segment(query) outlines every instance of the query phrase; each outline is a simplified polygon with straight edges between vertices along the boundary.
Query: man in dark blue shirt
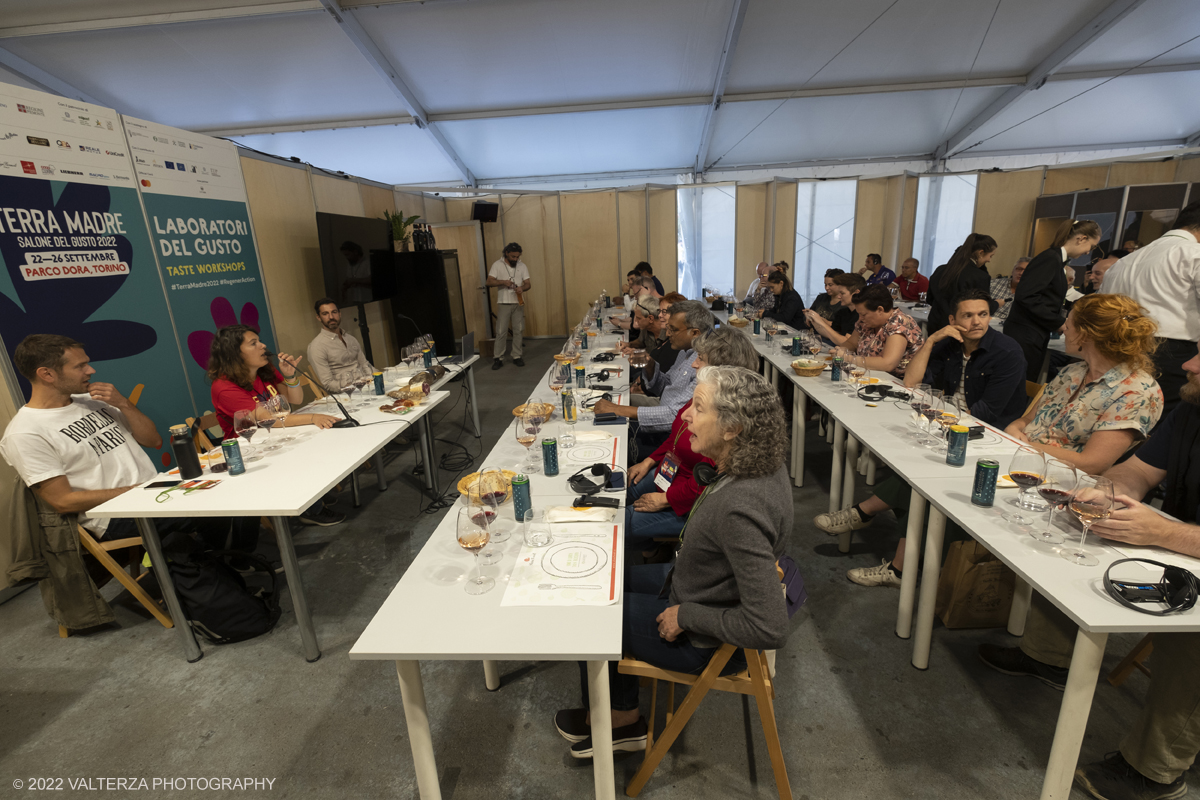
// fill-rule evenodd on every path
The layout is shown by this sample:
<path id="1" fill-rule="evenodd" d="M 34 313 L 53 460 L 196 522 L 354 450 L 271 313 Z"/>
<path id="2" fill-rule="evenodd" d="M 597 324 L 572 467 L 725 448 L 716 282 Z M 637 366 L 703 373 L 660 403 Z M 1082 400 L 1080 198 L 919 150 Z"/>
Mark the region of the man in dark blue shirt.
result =
<path id="1" fill-rule="evenodd" d="M 1200 648 L 1200 633 L 1157 633 L 1155 637 L 1150 685 L 1145 704 L 1136 722 L 1128 729 L 1117 750 L 1102 761 L 1080 767 L 1075 774 L 1076 783 L 1094 797 L 1176 798 L 1187 792 L 1185 777 L 1200 750 Z M 1091 532 L 1121 543 L 1156 547 L 1200 558 L 1200 421 L 1200 355 L 1182 364 L 1188 382 L 1179 391 L 1180 402 L 1133 457 L 1103 473 L 1113 481 L 1117 501 L 1125 506 L 1092 526 Z M 1034 677 L 1057 688 L 1064 689 L 1077 631 L 1068 617 L 1038 594 L 1034 595 L 1020 648 L 980 645 L 979 654 L 984 663 L 1007 674 Z M 1139 501 L 1158 485 L 1167 487 L 1163 510 L 1174 518 L 1163 516 Z M 1161 560 L 1152 550 L 1142 557 Z"/>
<path id="2" fill-rule="evenodd" d="M 638 263 L 633 270 L 640 276 L 650 278 L 653 282 L 658 296 L 662 296 L 666 294 L 663 284 L 659 280 L 653 273 L 653 268 L 649 263 L 644 261 Z"/>
<path id="3" fill-rule="evenodd" d="M 905 372 L 905 384 L 909 389 L 923 382 L 943 391 L 947 399 L 960 394 L 972 417 L 1001 429 L 1023 414 L 1028 404 L 1025 388 L 1026 361 L 1018 343 L 991 327 L 990 296 L 984 292 L 973 289 L 956 300 L 955 315 L 949 318 L 949 324 L 929 336 L 922 348 L 914 354 Z"/>

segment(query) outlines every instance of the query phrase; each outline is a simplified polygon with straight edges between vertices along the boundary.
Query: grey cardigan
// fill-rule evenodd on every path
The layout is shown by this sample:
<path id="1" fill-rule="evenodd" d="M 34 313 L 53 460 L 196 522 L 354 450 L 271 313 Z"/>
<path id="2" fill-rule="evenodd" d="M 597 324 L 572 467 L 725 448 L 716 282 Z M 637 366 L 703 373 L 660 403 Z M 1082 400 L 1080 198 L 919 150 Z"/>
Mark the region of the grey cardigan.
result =
<path id="1" fill-rule="evenodd" d="M 722 643 L 759 649 L 773 649 L 782 646 L 788 631 L 786 607 L 774 562 L 783 555 L 785 538 L 793 525 L 793 505 L 791 484 L 783 465 L 773 475 L 748 479 L 722 478 L 693 509 L 669 582 L 671 604 L 679 604 L 678 623 L 696 647 L 715 647 Z"/>

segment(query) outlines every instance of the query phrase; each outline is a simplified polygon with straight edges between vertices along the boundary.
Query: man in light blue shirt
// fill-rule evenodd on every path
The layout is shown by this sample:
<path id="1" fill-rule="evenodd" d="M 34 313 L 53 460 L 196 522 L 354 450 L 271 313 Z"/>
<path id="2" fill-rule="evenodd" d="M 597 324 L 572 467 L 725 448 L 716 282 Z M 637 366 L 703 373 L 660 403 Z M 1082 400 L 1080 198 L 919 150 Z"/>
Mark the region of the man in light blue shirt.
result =
<path id="1" fill-rule="evenodd" d="M 665 440 L 680 409 L 691 399 L 696 383 L 695 369 L 691 365 L 695 358 L 692 343 L 695 337 L 713 328 L 713 316 L 703 304 L 697 301 L 681 301 L 668 307 L 668 337 L 673 349 L 682 352 L 669 371 L 656 370 L 650 378 L 642 377 L 647 390 L 659 393 L 660 405 L 639 407 L 620 405 L 604 400 L 598 401 L 594 408 L 596 413 L 611 412 L 635 421 L 631 426 L 631 441 L 632 457 L 639 461 L 654 450 Z"/>

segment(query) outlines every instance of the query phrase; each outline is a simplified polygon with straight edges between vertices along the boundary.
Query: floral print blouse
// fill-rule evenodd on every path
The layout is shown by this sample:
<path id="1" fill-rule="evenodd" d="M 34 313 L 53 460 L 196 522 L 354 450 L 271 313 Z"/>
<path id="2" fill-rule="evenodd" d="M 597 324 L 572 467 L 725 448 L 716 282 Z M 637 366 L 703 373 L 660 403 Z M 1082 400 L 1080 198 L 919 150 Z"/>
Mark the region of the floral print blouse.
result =
<path id="1" fill-rule="evenodd" d="M 1155 379 L 1145 372 L 1131 369 L 1130 365 L 1116 365 L 1099 379 L 1081 387 L 1088 370 L 1086 362 L 1076 362 L 1062 369 L 1053 381 L 1046 384 L 1038 409 L 1024 431 L 1031 441 L 1081 452 L 1093 432 L 1111 430 L 1132 430 L 1139 439 L 1146 437 L 1160 418 L 1163 407 L 1163 395 Z"/>
<path id="2" fill-rule="evenodd" d="M 925 339 L 917 322 L 911 317 L 898 309 L 894 309 L 886 324 L 874 330 L 867 329 L 861 319 L 854 325 L 859 337 L 856 353 L 862 356 L 879 357 L 883 355 L 887 339 L 893 335 L 903 336 L 906 341 L 906 348 L 896 368 L 890 374 L 903 378 L 906 367 L 914 354 L 923 346 Z"/>

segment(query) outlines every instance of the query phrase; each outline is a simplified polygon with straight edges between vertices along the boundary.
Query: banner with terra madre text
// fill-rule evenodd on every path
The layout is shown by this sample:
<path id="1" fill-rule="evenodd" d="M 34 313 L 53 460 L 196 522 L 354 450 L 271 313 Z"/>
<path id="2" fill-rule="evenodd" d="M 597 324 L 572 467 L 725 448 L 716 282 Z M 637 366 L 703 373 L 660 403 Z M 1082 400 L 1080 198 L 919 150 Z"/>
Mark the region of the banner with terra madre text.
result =
<path id="1" fill-rule="evenodd" d="M 123 120 L 152 237 L 197 405 L 211 410 L 210 387 L 205 377 L 211 341 L 217 328 L 240 323 L 255 329 L 270 349 L 275 347 L 263 283 L 251 228 L 237 146 L 229 142 L 124 115 Z"/>
<path id="2" fill-rule="evenodd" d="M 82 342 L 96 372 L 93 380 L 112 383 L 156 423 L 166 442 L 168 427 L 196 414 L 136 188 L 133 166 L 118 115 L 112 110 L 16 86 L 0 84 L 0 332 L 8 358 L 25 336 L 35 333 L 58 333 Z M 150 457 L 165 466 L 170 463 L 170 449 L 166 445 Z M 28 398 L 29 384 L 19 377 L 22 390 Z"/>

